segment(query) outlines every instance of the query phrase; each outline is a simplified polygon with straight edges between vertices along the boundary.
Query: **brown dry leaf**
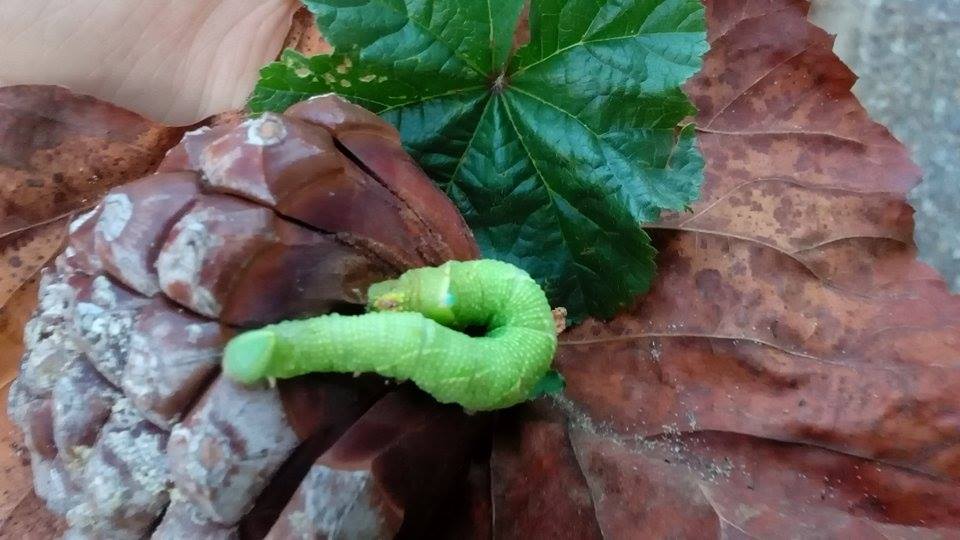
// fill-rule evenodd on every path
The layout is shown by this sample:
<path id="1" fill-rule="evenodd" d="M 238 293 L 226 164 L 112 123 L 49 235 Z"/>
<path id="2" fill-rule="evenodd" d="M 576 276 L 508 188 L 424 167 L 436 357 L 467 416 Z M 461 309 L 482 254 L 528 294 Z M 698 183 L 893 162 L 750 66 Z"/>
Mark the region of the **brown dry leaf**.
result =
<path id="1" fill-rule="evenodd" d="M 283 49 L 294 49 L 307 56 L 330 53 L 334 50 L 326 41 L 321 34 L 314 15 L 304 6 L 294 14 L 290 28 L 284 43 Z"/>
<path id="2" fill-rule="evenodd" d="M 39 270 L 61 247 L 65 238 L 68 216 L 47 223 L 43 223 L 23 231 L 0 237 L 0 288 L 0 306 L 5 306 L 8 300 L 28 281 L 34 277 Z M 0 178 L 4 178 L 0 172 Z"/>
<path id="3" fill-rule="evenodd" d="M 17 376 L 19 364 L 24 347 L 22 338 L 24 326 L 31 316 L 36 305 L 39 281 L 37 277 L 26 280 L 5 302 L 0 309 L 0 388 L 8 384 Z"/>
<path id="4" fill-rule="evenodd" d="M 922 538 L 960 537 L 960 302 L 930 270 L 914 260 L 912 213 L 904 194 L 920 178 L 905 149 L 882 127 L 871 121 L 850 91 L 855 76 L 832 54 L 832 38 L 807 21 L 807 0 L 707 0 L 711 47 L 702 73 L 687 88 L 700 110 L 697 122 L 707 165 L 704 196 L 691 213 L 669 216 L 650 228 L 660 253 L 657 284 L 632 309 L 609 322 L 589 321 L 565 335 L 557 362 L 568 388 L 552 410 L 527 411 L 527 421 L 499 434 L 492 466 L 496 530 L 508 536 L 534 536 L 541 530 L 573 531 L 610 538 L 669 537 L 795 537 Z"/>
<path id="5" fill-rule="evenodd" d="M 96 203 L 105 192 L 115 186 L 148 173 L 180 138 L 184 129 L 161 126 L 122 108 L 54 86 L 13 86 L 0 88 L 0 206 L 0 237 L 60 218 Z"/>
<path id="6" fill-rule="evenodd" d="M 207 117 L 243 105 L 256 80 L 259 68 L 276 57 L 290 26 L 291 18 L 300 5 L 296 0 L 159 0 L 144 2 L 86 0 L 6 0 L 0 4 L 0 46 L 5 60 L 0 65 L 0 84 L 57 84 L 125 107 L 158 121 L 173 125 L 190 125 Z"/>
<path id="7" fill-rule="evenodd" d="M 4 480 L 0 492 L 0 525 L 6 519 L 22 498 L 24 494 L 32 491 L 32 478 L 29 468 L 28 451 L 22 445 L 19 434 L 6 413 L 7 396 L 9 389 L 9 381 L 0 386 L 0 398 L 4 399 L 1 407 L 3 414 L 0 418 L 0 471 L 3 475 Z"/>

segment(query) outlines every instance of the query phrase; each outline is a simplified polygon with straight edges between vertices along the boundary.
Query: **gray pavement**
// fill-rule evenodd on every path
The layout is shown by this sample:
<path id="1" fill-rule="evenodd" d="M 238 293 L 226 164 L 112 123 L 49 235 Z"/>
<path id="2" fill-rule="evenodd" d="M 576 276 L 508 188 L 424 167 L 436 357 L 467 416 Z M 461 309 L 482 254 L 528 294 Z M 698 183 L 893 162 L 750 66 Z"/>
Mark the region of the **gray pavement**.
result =
<path id="1" fill-rule="evenodd" d="M 937 268 L 956 291 L 960 292 L 960 0 L 813 0 L 813 21 L 838 36 L 835 50 L 860 78 L 854 90 L 874 119 L 884 124 L 911 149 L 915 160 L 924 170 L 925 180 L 911 195 L 911 202 L 917 210 L 916 238 L 923 259 Z"/>

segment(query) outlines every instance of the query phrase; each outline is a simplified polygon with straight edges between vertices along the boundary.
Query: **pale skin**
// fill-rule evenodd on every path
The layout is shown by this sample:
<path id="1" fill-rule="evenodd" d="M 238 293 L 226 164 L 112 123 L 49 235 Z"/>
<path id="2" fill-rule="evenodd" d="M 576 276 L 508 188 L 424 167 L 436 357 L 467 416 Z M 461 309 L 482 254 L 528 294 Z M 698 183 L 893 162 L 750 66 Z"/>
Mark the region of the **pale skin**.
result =
<path id="1" fill-rule="evenodd" d="M 266 378 L 288 378 L 315 372 L 371 372 L 399 380 L 410 380 L 442 403 L 457 403 L 469 410 L 492 410 L 511 406 L 528 399 L 537 382 L 548 372 L 557 344 L 554 316 L 543 291 L 525 271 L 507 263 L 490 260 L 460 262 L 452 261 L 435 268 L 421 268 L 408 271 L 399 278 L 370 286 L 368 314 L 354 316 L 330 315 L 304 320 L 284 322 L 242 334 L 231 341 L 225 349 L 223 364 L 226 375 L 248 384 Z M 471 326 L 486 328 L 485 335 L 474 337 L 459 331 Z"/>

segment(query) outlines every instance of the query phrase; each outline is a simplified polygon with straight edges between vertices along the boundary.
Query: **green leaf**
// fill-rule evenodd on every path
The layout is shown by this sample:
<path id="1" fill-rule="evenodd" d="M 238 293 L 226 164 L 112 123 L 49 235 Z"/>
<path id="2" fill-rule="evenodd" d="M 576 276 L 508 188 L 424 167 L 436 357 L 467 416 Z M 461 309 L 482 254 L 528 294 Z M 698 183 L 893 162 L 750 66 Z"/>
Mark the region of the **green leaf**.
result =
<path id="1" fill-rule="evenodd" d="M 530 393 L 529 399 L 531 400 L 548 395 L 556 394 L 561 392 L 565 389 L 566 383 L 562 374 L 554 370 L 550 370 L 538 381 Z"/>
<path id="2" fill-rule="evenodd" d="M 546 289 L 553 304 L 565 306 L 574 321 L 589 315 L 607 317 L 650 287 L 656 254 L 641 224 L 656 220 L 664 209 L 682 211 L 698 197 L 704 164 L 695 146 L 693 127 L 678 125 L 695 110 L 680 88 L 699 68 L 706 48 L 704 12 L 700 0 L 532 0 L 529 14 L 530 42 L 515 52 L 512 48 L 524 0 L 305 0 L 336 53 L 309 58 L 288 50 L 279 62 L 265 67 L 250 104 L 253 111 L 279 110 L 316 94 L 335 92 L 378 113 L 396 125 L 409 152 L 459 206 L 486 255 L 525 267 Z"/>

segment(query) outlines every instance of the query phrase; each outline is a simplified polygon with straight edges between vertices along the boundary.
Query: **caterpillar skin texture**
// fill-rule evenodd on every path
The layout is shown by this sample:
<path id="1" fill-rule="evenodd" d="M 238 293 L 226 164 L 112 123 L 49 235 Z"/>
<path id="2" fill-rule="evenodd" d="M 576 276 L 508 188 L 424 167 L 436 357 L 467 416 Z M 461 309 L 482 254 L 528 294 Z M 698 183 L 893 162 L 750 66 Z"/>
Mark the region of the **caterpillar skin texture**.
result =
<path id="1" fill-rule="evenodd" d="M 386 377 L 411 381 L 443 403 L 458 403 L 469 410 L 489 410 L 508 407 L 526 400 L 536 384 L 549 368 L 557 343 L 551 308 L 541 288 L 526 272 L 510 264 L 492 260 L 452 261 L 438 267 L 409 270 L 397 279 L 374 284 L 368 291 L 370 313 L 354 316 L 328 315 L 311 319 L 284 322 L 242 334 L 226 345 L 223 370 L 234 379 L 247 384 L 265 378 L 288 378 L 312 372 L 374 372 Z M 486 327 L 487 333 L 475 338 L 459 331 L 469 326 Z"/>

